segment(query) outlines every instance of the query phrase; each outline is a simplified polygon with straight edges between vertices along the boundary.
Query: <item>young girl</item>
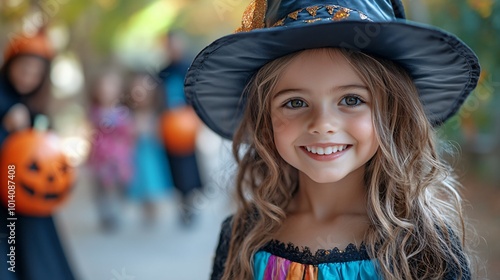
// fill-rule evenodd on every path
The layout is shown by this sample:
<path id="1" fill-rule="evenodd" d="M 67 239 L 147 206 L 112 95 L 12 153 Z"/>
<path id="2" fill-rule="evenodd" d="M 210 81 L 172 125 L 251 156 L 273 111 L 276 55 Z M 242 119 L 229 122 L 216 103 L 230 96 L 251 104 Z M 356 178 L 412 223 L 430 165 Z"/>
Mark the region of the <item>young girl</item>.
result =
<path id="1" fill-rule="evenodd" d="M 124 90 L 122 77 L 117 73 L 111 70 L 106 70 L 96 79 L 92 94 L 92 102 L 89 116 L 94 128 L 94 137 L 92 141 L 92 146 L 88 161 L 89 166 L 95 178 L 95 196 L 101 227 L 105 230 L 114 230 L 118 228 L 120 222 L 119 207 L 119 202 L 133 175 L 132 150 L 134 143 L 134 133 L 133 124 L 129 109 L 122 104 Z"/>
<path id="2" fill-rule="evenodd" d="M 434 128 L 455 113 L 478 81 L 479 65 L 473 52 L 454 36 L 434 28 L 404 21 L 403 7 L 398 0 L 322 1 L 254 1 L 243 17 L 241 32 L 222 38 L 205 49 L 195 60 L 186 78 L 186 94 L 200 116 L 210 128 L 234 141 L 233 151 L 238 162 L 237 187 L 238 208 L 236 214 L 224 221 L 211 279 L 468 279 L 472 278 L 471 257 L 466 246 L 465 226 L 458 186 L 449 166 L 440 158 L 437 149 Z"/>
<path id="3" fill-rule="evenodd" d="M 128 193 L 132 199 L 141 203 L 144 215 L 144 225 L 149 226 L 154 224 L 157 214 L 157 207 L 158 201 L 164 198 L 173 186 L 172 179 L 169 169 L 169 164 L 164 149 L 159 141 L 158 124 L 158 118 L 160 107 L 157 103 L 159 92 L 152 90 L 148 83 L 151 77 L 144 73 L 135 73 L 131 80 L 129 94 L 130 106 L 132 110 L 133 125 L 136 139 L 133 153 L 134 171 L 130 184 Z"/>

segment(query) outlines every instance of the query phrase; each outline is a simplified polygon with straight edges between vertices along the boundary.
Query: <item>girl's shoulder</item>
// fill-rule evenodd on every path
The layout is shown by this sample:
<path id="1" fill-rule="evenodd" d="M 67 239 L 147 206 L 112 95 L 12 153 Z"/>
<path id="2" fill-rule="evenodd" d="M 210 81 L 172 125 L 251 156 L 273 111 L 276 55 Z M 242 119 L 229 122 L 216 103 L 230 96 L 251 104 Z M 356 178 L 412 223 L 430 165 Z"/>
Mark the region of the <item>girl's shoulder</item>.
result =
<path id="1" fill-rule="evenodd" d="M 220 232 L 219 239 L 214 258 L 212 272 L 210 280 L 214 280 L 221 279 L 224 272 L 225 263 L 227 259 L 231 237 L 231 233 L 233 216 L 231 215 L 225 219 L 222 223 Z"/>

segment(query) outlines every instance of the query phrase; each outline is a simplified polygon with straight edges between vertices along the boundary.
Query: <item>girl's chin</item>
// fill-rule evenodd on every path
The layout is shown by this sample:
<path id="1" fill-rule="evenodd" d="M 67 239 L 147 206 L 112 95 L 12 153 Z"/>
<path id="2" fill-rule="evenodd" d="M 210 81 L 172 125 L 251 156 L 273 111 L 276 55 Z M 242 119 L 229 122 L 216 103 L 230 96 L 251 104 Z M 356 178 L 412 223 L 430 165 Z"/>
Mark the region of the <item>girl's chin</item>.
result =
<path id="1" fill-rule="evenodd" d="M 322 184 L 335 183 L 345 178 L 346 177 L 342 175 L 322 174 L 304 173 L 309 179 L 315 183 Z"/>
<path id="2" fill-rule="evenodd" d="M 19 87 L 15 86 L 17 92 L 21 95 L 26 95 L 31 93 L 37 88 L 35 87 L 25 87 L 23 86 Z"/>

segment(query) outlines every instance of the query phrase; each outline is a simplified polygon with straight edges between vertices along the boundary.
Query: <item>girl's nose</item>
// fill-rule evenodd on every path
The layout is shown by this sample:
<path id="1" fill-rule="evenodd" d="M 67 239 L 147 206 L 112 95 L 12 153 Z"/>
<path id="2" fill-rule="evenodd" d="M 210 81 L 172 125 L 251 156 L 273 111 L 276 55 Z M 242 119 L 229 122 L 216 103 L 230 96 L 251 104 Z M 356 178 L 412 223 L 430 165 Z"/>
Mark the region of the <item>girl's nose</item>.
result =
<path id="1" fill-rule="evenodd" d="M 312 134 L 331 134 L 335 133 L 338 129 L 338 118 L 336 118 L 332 112 L 330 112 L 326 109 L 323 109 L 312 112 L 308 130 Z"/>

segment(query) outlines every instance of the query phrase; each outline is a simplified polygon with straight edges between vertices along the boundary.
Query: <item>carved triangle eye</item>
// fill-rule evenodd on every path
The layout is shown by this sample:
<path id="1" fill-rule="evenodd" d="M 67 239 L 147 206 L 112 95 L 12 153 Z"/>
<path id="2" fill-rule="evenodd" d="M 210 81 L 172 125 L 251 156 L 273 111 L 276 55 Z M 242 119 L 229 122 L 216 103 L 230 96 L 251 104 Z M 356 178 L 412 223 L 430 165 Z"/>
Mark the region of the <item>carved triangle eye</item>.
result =
<path id="1" fill-rule="evenodd" d="M 29 168 L 30 171 L 36 171 L 36 172 L 40 171 L 40 169 L 38 165 L 35 161 L 33 161 L 28 168 Z"/>
<path id="2" fill-rule="evenodd" d="M 64 174 L 68 173 L 69 171 L 69 166 L 65 163 L 64 162 L 60 168 L 60 171 Z"/>

